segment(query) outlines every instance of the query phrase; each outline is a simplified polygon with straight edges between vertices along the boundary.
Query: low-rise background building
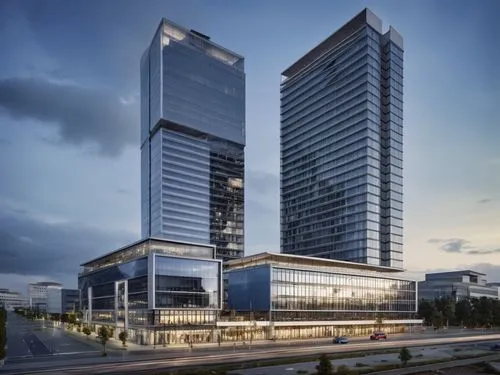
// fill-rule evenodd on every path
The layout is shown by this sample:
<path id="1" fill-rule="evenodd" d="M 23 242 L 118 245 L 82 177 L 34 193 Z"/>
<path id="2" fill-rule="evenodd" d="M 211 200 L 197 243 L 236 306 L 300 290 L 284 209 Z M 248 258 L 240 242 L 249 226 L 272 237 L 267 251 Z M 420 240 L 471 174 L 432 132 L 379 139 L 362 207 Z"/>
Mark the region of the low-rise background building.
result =
<path id="1" fill-rule="evenodd" d="M 43 312 L 47 311 L 48 299 L 48 288 L 62 288 L 62 284 L 55 282 L 50 282 L 45 281 L 41 282 L 32 283 L 28 284 L 28 299 L 30 308 L 36 310 Z"/>
<path id="2" fill-rule="evenodd" d="M 6 309 L 9 310 L 17 308 L 24 308 L 28 306 L 28 302 L 27 298 L 20 294 L 19 292 L 11 291 L 8 289 L 0 288 L 0 306 L 2 306 Z"/>
<path id="3" fill-rule="evenodd" d="M 467 298 L 477 298 L 484 297 L 498 299 L 499 295 L 498 287 L 487 283 L 485 274 L 470 270 L 461 270 L 457 271 L 434 273 L 426 273 L 425 280 L 418 283 L 419 299 L 433 300 L 437 298 L 451 298 L 456 301 Z"/>

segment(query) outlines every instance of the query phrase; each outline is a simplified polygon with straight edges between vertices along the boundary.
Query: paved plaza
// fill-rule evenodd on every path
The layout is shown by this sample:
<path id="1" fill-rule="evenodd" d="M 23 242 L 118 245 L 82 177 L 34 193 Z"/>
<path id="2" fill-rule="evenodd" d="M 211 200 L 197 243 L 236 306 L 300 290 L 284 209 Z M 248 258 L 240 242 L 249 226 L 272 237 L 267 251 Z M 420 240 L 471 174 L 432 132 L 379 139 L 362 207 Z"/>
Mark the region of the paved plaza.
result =
<path id="1" fill-rule="evenodd" d="M 47 327 L 43 321 L 33 321 L 25 319 L 12 312 L 9 312 L 7 323 L 7 358 L 6 362 L 10 363 L 21 360 L 25 360 L 32 357 L 38 357 L 60 355 L 78 355 L 98 352 L 97 348 L 89 343 L 84 342 L 76 339 L 62 330 L 57 328 Z"/>

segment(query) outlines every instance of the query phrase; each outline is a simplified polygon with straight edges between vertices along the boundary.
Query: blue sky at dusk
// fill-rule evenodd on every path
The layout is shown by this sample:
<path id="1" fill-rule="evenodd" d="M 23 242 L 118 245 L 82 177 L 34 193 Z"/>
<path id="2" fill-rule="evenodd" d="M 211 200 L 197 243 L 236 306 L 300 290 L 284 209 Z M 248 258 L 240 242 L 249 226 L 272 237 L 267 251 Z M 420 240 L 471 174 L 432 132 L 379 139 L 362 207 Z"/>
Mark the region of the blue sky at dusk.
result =
<path id="1" fill-rule="evenodd" d="M 468 267 L 487 272 L 491 281 L 500 281 L 500 72 L 499 1 L 283 1 L 57 1 L 0 1 L 0 286 L 25 291 L 27 282 L 49 279 L 63 282 L 68 287 L 75 287 L 79 263 L 140 238 L 139 61 L 162 17 L 209 35 L 213 41 L 245 56 L 247 86 L 246 211 L 246 254 L 279 250 L 279 73 L 367 6 L 383 21 L 385 30 L 390 24 L 403 35 L 405 47 L 404 95 L 405 267 L 416 276 L 427 270 Z"/>

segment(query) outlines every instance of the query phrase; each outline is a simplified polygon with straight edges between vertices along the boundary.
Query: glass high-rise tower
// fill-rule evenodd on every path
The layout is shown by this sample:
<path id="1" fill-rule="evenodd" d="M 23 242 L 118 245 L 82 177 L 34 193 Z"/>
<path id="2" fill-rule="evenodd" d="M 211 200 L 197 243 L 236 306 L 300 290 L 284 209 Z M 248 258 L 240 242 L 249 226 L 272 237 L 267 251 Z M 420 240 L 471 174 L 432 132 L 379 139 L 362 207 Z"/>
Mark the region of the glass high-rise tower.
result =
<path id="1" fill-rule="evenodd" d="M 281 96 L 281 252 L 357 262 L 403 269 L 403 164 L 403 38 L 391 27 L 383 34 L 381 21 L 368 8 L 364 10 L 282 73 Z"/>
<path id="2" fill-rule="evenodd" d="M 245 85 L 244 58 L 212 42 L 209 37 L 193 30 L 188 30 L 163 18 L 150 45 L 143 55 L 141 61 L 141 205 L 142 237 L 154 237 L 186 242 L 216 245 L 218 257 L 225 260 L 242 257 L 244 249 L 244 159 L 245 137 Z"/>

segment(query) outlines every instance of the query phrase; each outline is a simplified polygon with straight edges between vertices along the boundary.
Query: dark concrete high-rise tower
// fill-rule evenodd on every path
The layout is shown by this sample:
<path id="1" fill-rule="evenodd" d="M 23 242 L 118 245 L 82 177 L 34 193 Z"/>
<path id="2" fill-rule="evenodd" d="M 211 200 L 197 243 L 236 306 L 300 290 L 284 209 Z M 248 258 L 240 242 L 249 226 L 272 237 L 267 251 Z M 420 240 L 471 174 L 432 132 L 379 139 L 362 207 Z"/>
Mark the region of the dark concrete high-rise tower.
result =
<path id="1" fill-rule="evenodd" d="M 364 10 L 282 73 L 281 96 L 281 252 L 350 261 L 403 269 L 403 40 L 400 34 L 391 27 L 383 34 L 381 20 L 368 9 Z"/>
<path id="2" fill-rule="evenodd" d="M 244 252 L 244 159 L 245 137 L 245 85 L 244 58 L 212 42 L 209 37 L 193 30 L 189 30 L 163 19 L 141 60 L 141 191 L 142 238 L 155 237 L 184 242 L 216 245 L 218 259 L 228 260 L 242 257 Z"/>

